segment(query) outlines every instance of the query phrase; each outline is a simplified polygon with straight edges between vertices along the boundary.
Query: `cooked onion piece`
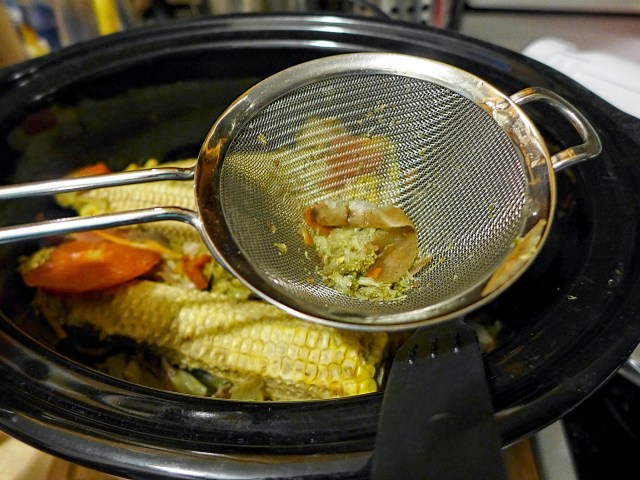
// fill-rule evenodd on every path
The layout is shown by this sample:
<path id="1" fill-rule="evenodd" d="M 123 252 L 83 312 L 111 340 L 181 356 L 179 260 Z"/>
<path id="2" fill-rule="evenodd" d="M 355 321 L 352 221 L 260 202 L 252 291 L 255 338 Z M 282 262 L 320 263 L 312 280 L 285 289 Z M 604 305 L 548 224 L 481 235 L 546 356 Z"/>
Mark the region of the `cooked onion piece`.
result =
<path id="1" fill-rule="evenodd" d="M 535 254 L 538 250 L 547 222 L 541 218 L 526 235 L 517 239 L 513 249 L 489 280 L 482 291 L 482 295 L 485 296 L 496 290 L 511 280 L 517 273 Z"/>
<path id="2" fill-rule="evenodd" d="M 304 236 L 305 244 L 314 248 L 320 259 L 319 273 L 324 283 L 342 293 L 369 300 L 398 300 L 404 298 L 406 291 L 415 284 L 413 275 L 429 262 L 429 258 L 419 258 L 417 233 L 414 224 L 402 209 L 393 205 L 379 206 L 363 200 L 340 201 L 328 200 L 304 208 L 303 216 L 305 225 Z"/>

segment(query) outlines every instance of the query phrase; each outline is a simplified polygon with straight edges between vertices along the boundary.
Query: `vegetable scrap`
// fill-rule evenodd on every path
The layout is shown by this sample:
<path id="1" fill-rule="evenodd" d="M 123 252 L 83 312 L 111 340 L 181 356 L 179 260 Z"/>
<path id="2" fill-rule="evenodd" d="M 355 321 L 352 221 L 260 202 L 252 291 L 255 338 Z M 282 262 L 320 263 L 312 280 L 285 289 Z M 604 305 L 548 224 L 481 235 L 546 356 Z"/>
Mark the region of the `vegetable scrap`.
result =
<path id="1" fill-rule="evenodd" d="M 97 234 L 95 240 L 85 235 L 80 238 L 72 237 L 56 247 L 45 248 L 21 265 L 21 274 L 27 286 L 42 288 L 52 291 L 71 293 L 78 293 L 102 289 L 117 285 L 141 276 L 146 273 L 159 263 L 161 256 L 158 252 L 130 245 L 121 244 L 102 239 Z"/>
<path id="2" fill-rule="evenodd" d="M 344 294 L 365 300 L 386 301 L 405 299 L 407 290 L 415 286 L 415 275 L 432 260 L 428 257 L 419 257 L 417 232 L 412 221 L 401 208 L 393 205 L 379 206 L 363 200 L 352 200 L 348 201 L 328 200 L 305 207 L 303 213 L 303 240 L 306 245 L 315 249 L 320 261 L 318 272 L 324 284 Z"/>
<path id="3" fill-rule="evenodd" d="M 488 295 L 509 282 L 524 265 L 534 257 L 544 233 L 547 223 L 545 219 L 540 219 L 524 236 L 516 239 L 514 247 L 506 258 L 493 274 L 481 292 L 483 296 Z"/>
<path id="4" fill-rule="evenodd" d="M 246 401 L 299 400 L 340 397 L 375 392 L 380 388 L 384 364 L 389 353 L 390 335 L 382 333 L 349 332 L 302 321 L 252 296 L 249 290 L 212 258 L 196 230 L 182 223 L 165 221 L 101 231 L 87 232 L 47 241 L 47 246 L 21 259 L 19 269 L 26 284 L 36 289 L 34 305 L 56 333 L 67 336 L 65 342 L 82 342 L 86 331 L 106 344 L 115 346 L 113 354 L 104 359 L 102 351 L 92 366 L 110 375 L 148 386 L 189 394 Z M 192 187 L 188 182 L 166 181 L 106 188 L 55 195 L 57 202 L 84 215 L 118 212 L 170 203 L 188 208 L 195 208 Z M 107 169 L 98 164 L 73 173 L 77 175 L 100 173 Z M 275 246 L 281 255 L 286 253 L 286 244 Z M 142 168 L 157 166 L 156 160 L 150 160 Z M 170 165 L 189 166 L 192 159 Z M 85 356 L 88 348 L 80 344 L 79 348 Z"/>

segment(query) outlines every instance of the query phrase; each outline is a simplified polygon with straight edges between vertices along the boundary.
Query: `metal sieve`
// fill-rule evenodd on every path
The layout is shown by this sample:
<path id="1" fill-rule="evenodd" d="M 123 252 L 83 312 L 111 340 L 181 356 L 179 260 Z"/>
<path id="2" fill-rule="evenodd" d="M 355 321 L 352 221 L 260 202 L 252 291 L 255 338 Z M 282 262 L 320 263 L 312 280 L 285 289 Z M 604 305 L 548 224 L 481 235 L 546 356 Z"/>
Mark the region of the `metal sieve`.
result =
<path id="1" fill-rule="evenodd" d="M 403 329 L 458 316 L 491 300 L 524 272 L 544 243 L 553 215 L 555 199 L 554 171 L 597 155 L 601 148 L 597 133 L 574 107 L 553 92 L 531 87 L 508 97 L 474 75 L 443 63 L 405 55 L 384 53 L 358 53 L 327 57 L 291 67 L 257 84 L 233 103 L 216 122 L 207 136 L 194 169 L 161 168 L 0 188 L 0 199 L 165 179 L 194 179 L 198 212 L 169 207 L 95 217 L 75 218 L 0 229 L 0 243 L 66 232 L 169 219 L 185 221 L 196 227 L 216 259 L 261 297 L 303 319 L 354 329 Z M 401 207 L 417 226 L 420 255 L 430 257 L 432 262 L 416 276 L 416 283 L 403 300 L 379 303 L 343 295 L 324 285 L 317 274 L 318 259 L 301 240 L 302 211 L 307 206 L 326 199 L 362 199 Z M 583 143 L 550 156 L 540 133 L 518 105 L 540 100 L 556 108 L 578 131 Z"/>

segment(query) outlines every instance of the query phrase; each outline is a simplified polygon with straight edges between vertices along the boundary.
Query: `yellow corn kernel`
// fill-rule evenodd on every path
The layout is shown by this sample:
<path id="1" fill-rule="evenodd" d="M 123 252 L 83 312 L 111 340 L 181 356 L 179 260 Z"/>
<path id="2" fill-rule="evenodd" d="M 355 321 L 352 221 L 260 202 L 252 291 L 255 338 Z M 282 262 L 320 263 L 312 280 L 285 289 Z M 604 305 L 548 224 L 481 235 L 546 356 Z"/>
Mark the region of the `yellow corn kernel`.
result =
<path id="1" fill-rule="evenodd" d="M 142 280 L 104 291 L 80 295 L 57 295 L 40 291 L 35 300 L 48 321 L 71 325 L 94 325 L 103 336 L 125 336 L 154 347 L 174 364 L 191 369 L 201 368 L 237 383 L 256 376 L 264 379 L 267 395 L 274 400 L 328 398 L 374 392 L 378 388 L 376 377 L 384 359 L 388 337 L 386 333 L 364 333 L 335 329 L 302 321 L 262 301 L 229 301 L 220 295 Z"/>
<path id="2" fill-rule="evenodd" d="M 193 181 L 160 181 L 155 182 L 96 189 L 78 192 L 64 193 L 56 195 L 56 200 L 61 206 L 73 209 L 81 216 L 85 216 L 120 212 L 162 206 L 175 206 L 195 210 L 195 199 Z M 175 221 L 163 221 L 134 227 L 143 231 L 150 231 L 170 241 L 171 246 L 177 250 L 187 242 L 200 242 L 200 236 L 196 229 L 184 223 Z M 166 163 L 161 166 L 190 167 L 196 160 L 190 159 L 176 162 Z M 156 161 L 151 160 L 140 168 L 148 168 L 156 166 Z M 136 168 L 132 166 L 126 170 L 132 170 Z"/>

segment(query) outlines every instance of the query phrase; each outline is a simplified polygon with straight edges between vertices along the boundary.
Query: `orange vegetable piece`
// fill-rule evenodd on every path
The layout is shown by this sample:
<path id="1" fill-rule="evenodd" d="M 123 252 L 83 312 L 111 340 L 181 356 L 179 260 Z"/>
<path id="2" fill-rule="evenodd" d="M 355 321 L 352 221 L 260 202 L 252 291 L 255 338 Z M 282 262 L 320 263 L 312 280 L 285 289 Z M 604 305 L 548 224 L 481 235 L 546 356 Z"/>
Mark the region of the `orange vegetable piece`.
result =
<path id="1" fill-rule="evenodd" d="M 71 172 L 69 176 L 73 177 L 77 177 L 95 175 L 102 174 L 111 173 L 111 171 L 104 162 L 97 162 L 97 163 L 79 168 Z"/>
<path id="2" fill-rule="evenodd" d="M 382 268 L 378 266 L 373 266 L 366 272 L 365 276 L 371 278 L 375 280 L 379 278 L 381 273 L 382 273 Z"/>
<path id="3" fill-rule="evenodd" d="M 312 247 L 314 244 L 313 240 L 309 232 L 306 228 L 304 229 L 303 230 L 303 240 L 306 246 Z"/>
<path id="4" fill-rule="evenodd" d="M 199 290 L 205 290 L 208 286 L 208 281 L 203 272 L 203 267 L 213 259 L 210 255 L 203 255 L 193 258 L 185 257 L 182 262 L 182 268 L 183 272 L 189 279 Z"/>
<path id="5" fill-rule="evenodd" d="M 54 248 L 48 258 L 41 264 L 33 268 L 22 271 L 22 277 L 28 286 L 41 288 L 62 293 L 79 293 L 104 289 L 127 282 L 146 273 L 160 261 L 161 255 L 157 252 L 106 241 L 93 241 L 71 240 Z"/>
<path id="6" fill-rule="evenodd" d="M 318 230 L 321 235 L 325 236 L 329 235 L 331 230 L 330 228 L 319 223 L 315 219 L 312 207 L 308 206 L 303 209 L 303 218 L 305 223 L 310 227 Z"/>
<path id="7" fill-rule="evenodd" d="M 338 188 L 344 185 L 346 181 L 355 176 L 365 175 L 375 172 L 383 162 L 383 153 L 385 146 L 385 140 L 380 137 L 369 137 L 346 136 L 335 139 L 332 146 L 334 153 L 327 158 L 327 164 L 329 171 L 327 176 L 322 183 L 322 187 L 327 187 Z"/>

